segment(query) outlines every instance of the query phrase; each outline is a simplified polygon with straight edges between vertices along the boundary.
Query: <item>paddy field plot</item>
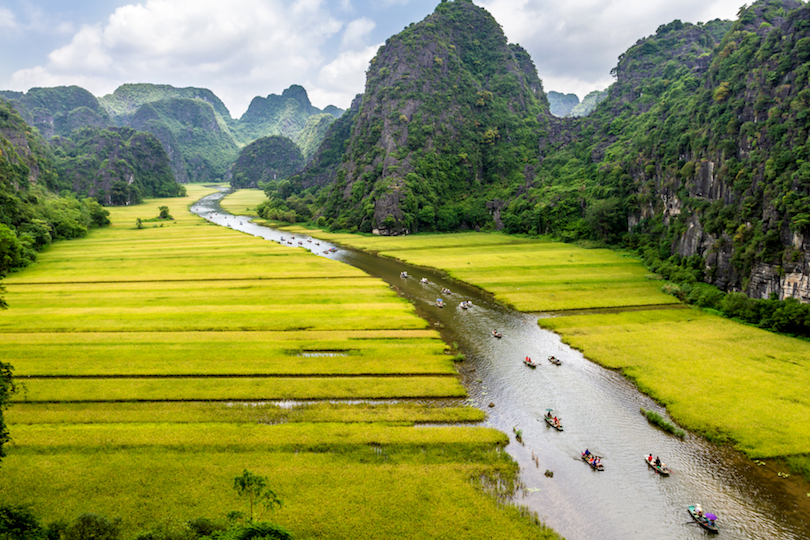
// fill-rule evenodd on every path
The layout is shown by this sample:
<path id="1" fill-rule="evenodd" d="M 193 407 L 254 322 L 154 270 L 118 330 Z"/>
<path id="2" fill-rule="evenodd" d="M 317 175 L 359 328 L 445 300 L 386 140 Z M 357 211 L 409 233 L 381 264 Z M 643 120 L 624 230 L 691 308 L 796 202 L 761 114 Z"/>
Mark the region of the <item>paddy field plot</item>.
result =
<path id="1" fill-rule="evenodd" d="M 308 232 L 325 239 L 399 259 L 415 265 L 437 268 L 446 271 L 451 277 L 477 286 L 492 293 L 500 300 L 522 311 L 553 311 L 653 305 L 678 303 L 676 299 L 660 291 L 660 283 L 646 278 L 648 273 L 639 260 L 626 254 L 606 249 L 587 249 L 564 243 L 510 236 L 498 233 L 471 233 L 422 235 L 399 237 L 373 237 L 308 231 L 299 227 L 284 227 L 292 232 Z"/>
<path id="2" fill-rule="evenodd" d="M 267 197 L 262 190 L 258 189 L 242 188 L 228 195 L 220 201 L 220 206 L 227 212 L 237 216 L 256 216 L 256 207 L 263 202 L 267 201 Z"/>
<path id="3" fill-rule="evenodd" d="M 84 511 L 122 518 L 127 536 L 156 524 L 175 526 L 199 516 L 215 518 L 243 507 L 230 486 L 243 469 L 268 476 L 286 505 L 268 517 L 290 529 L 297 538 L 422 538 L 429 532 L 443 538 L 468 538 L 472 529 L 492 538 L 550 538 L 554 536 L 516 508 L 503 505 L 484 489 L 515 481 L 516 465 L 499 450 L 509 440 L 503 433 L 469 424 L 484 420 L 483 412 L 463 405 L 464 389 L 457 379 L 452 357 L 436 331 L 416 316 L 414 308 L 383 283 L 341 263 L 210 224 L 188 212 L 188 206 L 212 189 L 190 184 L 187 198 L 151 200 L 140 206 L 111 209 L 112 227 L 93 231 L 84 239 L 50 245 L 35 265 L 4 280 L 10 309 L 0 313 L 0 355 L 14 366 L 21 389 L 7 413 L 12 439 L 3 463 L 0 503 L 31 504 L 43 521 L 72 518 Z M 136 219 L 152 219 L 165 204 L 175 220 L 136 225 Z M 396 485 L 396 503 L 392 503 L 391 485 Z"/>

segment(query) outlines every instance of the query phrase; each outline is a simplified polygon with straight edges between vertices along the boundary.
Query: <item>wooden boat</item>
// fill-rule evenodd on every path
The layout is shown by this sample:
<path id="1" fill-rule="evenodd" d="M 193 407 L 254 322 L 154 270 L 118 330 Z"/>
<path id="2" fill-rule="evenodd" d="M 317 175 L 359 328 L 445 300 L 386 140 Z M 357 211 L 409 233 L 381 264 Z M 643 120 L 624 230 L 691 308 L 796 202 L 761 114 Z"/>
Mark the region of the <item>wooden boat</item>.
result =
<path id="1" fill-rule="evenodd" d="M 537 366 L 538 365 L 529 358 L 527 356 L 523 361 L 524 364 L 531 368 L 536 368 Z"/>
<path id="2" fill-rule="evenodd" d="M 403 278 L 407 278 L 409 277 L 406 271 L 402 271 L 400 274 L 400 277 Z"/>
<path id="3" fill-rule="evenodd" d="M 545 421 L 547 425 L 559 431 L 564 431 L 561 423 L 558 418 L 558 424 L 556 425 L 555 426 L 553 418 L 549 418 L 548 416 L 544 416 Z"/>
<path id="4" fill-rule="evenodd" d="M 496 331 L 497 330 L 493 330 L 491 333 L 493 337 L 498 338 L 502 338 L 502 334 L 501 333 Z"/>
<path id="5" fill-rule="evenodd" d="M 670 470 L 665 466 L 656 466 L 654 462 L 650 460 L 646 457 L 644 457 L 644 460 L 647 465 L 658 473 L 662 476 L 670 476 Z"/>
<path id="6" fill-rule="evenodd" d="M 442 299 L 437 299 L 436 302 L 437 306 L 441 308 L 443 308 L 445 304 L 444 303 Z"/>
<path id="7" fill-rule="evenodd" d="M 428 279 L 423 277 L 423 278 L 420 279 L 420 283 L 425 284 L 429 283 Z"/>
<path id="8" fill-rule="evenodd" d="M 686 508 L 692 517 L 695 522 L 708 531 L 716 533 L 720 531 L 719 530 L 714 521 L 709 519 L 704 516 L 700 516 L 697 510 L 695 505 L 691 505 Z"/>
<path id="9" fill-rule="evenodd" d="M 561 364 L 561 361 L 555 357 L 553 356 L 549 356 L 548 358 L 549 362 L 558 366 L 562 365 Z"/>
<path id="10" fill-rule="evenodd" d="M 467 306 L 465 302 L 463 300 L 459 305 L 460 308 L 466 310 L 467 308 Z"/>
<path id="11" fill-rule="evenodd" d="M 588 456 L 582 455 L 581 456 L 582 461 L 589 465 L 591 468 L 597 471 L 604 471 L 604 466 L 600 464 L 596 465 L 588 460 Z M 598 456 L 592 455 L 595 459 L 596 458 L 602 459 Z"/>

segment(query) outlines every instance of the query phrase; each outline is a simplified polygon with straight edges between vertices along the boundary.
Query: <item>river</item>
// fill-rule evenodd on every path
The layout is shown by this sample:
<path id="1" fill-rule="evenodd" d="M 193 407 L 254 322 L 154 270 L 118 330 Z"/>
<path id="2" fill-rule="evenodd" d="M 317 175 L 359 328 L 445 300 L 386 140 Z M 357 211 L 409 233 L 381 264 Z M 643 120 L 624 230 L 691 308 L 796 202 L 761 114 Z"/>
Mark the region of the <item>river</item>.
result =
<path id="1" fill-rule="evenodd" d="M 517 312 L 497 304 L 485 291 L 445 278 L 440 272 L 332 245 L 320 239 L 319 247 L 297 234 L 294 247 L 300 239 L 313 253 L 347 263 L 384 280 L 415 305 L 419 314 L 439 329 L 447 343 L 456 342 L 466 358 L 458 367 L 471 404 L 488 412 L 487 424 L 511 435 L 507 451 L 520 464 L 522 487 L 514 501 L 536 512 L 546 523 L 570 540 L 695 539 L 709 534 L 691 522 L 685 507 L 696 502 L 717 515 L 722 537 L 737 539 L 810 539 L 810 500 L 796 483 L 778 477 L 772 464 L 760 466 L 731 449 L 720 447 L 690 433 L 682 440 L 650 425 L 640 413 L 639 408 L 656 410 L 666 417 L 666 412 L 619 373 L 598 366 L 561 342 L 560 337 L 537 326 L 538 316 Z M 289 240 L 290 234 L 254 224 L 246 217 L 232 216 L 222 211 L 218 204 L 224 193 L 209 195 L 191 207 L 193 211 L 209 221 L 273 241 Z M 648 453 L 661 457 L 673 471 L 670 477 L 661 477 L 641 462 Z M 594 471 L 578 457 L 585 448 L 603 457 L 605 472 Z M 563 421 L 564 432 L 553 430 L 541 420 L 548 407 Z M 524 366 L 521 360 L 527 355 L 538 362 L 536 370 Z M 474 306 L 466 311 L 457 306 L 461 300 L 471 300 Z M 546 360 L 552 354 L 563 363 L 557 367 Z M 522 444 L 515 440 L 514 429 L 522 430 Z M 502 331 L 503 339 L 492 338 L 491 329 Z M 435 305 L 440 296 L 448 305 L 442 309 Z M 403 269 L 412 276 L 407 280 L 399 276 Z M 449 296 L 440 293 L 444 286 L 453 292 Z M 422 276 L 429 280 L 428 284 L 419 283 Z M 336 252 L 323 252 L 332 247 L 338 247 Z"/>

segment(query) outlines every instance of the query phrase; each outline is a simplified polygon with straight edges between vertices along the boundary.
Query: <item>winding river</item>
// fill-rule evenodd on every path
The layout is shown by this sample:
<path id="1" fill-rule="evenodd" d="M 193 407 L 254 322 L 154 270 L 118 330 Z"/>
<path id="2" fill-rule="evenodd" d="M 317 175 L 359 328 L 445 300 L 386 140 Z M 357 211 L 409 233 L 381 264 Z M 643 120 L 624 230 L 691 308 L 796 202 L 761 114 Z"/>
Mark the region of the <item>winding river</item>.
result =
<path id="1" fill-rule="evenodd" d="M 386 281 L 416 306 L 418 313 L 440 330 L 446 342 L 456 342 L 467 359 L 458 366 L 471 403 L 489 413 L 486 424 L 511 434 L 507 451 L 521 466 L 522 487 L 514 501 L 534 511 L 550 526 L 570 540 L 680 539 L 703 538 L 707 533 L 691 522 L 685 507 L 698 502 L 717 516 L 722 538 L 745 539 L 810 539 L 810 499 L 796 483 L 779 478 L 771 465 L 759 466 L 729 448 L 719 447 L 691 434 L 681 440 L 649 425 L 638 408 L 653 409 L 666 416 L 665 411 L 621 375 L 598 366 L 561 342 L 560 337 L 537 326 L 538 316 L 517 312 L 499 305 L 479 289 L 447 279 L 439 272 L 341 247 L 336 252 L 322 253 L 333 245 L 320 240 L 320 246 L 305 243 L 314 253 L 350 264 Z M 290 234 L 251 223 L 250 218 L 228 215 L 218 205 L 225 192 L 203 197 L 191 210 L 209 221 L 273 241 Z M 660 477 L 641 461 L 649 453 L 660 456 L 673 471 L 669 478 Z M 595 472 L 578 458 L 585 447 L 604 458 L 605 472 Z M 541 419 L 550 407 L 564 422 L 563 433 L 550 428 Z M 537 369 L 528 369 L 521 361 L 527 355 L 538 361 Z M 474 307 L 464 311 L 457 306 L 461 300 L 471 300 Z M 551 354 L 562 360 L 562 366 L 554 366 L 545 359 Z M 434 303 L 441 296 L 448 306 L 440 310 Z M 496 327 L 504 336 L 495 340 L 489 332 Z M 515 441 L 514 429 L 522 430 L 522 443 Z M 412 276 L 409 280 L 398 277 L 404 269 Z M 443 287 L 451 289 L 452 295 L 440 294 Z M 428 284 L 419 283 L 422 276 L 429 280 Z"/>

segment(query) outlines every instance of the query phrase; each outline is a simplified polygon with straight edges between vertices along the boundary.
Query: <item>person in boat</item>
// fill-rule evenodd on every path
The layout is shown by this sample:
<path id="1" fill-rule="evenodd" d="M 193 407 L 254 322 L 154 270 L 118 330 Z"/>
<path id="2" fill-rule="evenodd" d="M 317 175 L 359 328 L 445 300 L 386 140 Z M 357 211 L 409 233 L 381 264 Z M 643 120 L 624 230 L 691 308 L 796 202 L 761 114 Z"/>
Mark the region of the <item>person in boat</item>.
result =
<path id="1" fill-rule="evenodd" d="M 552 417 L 551 413 L 549 410 L 546 415 L 547 418 L 551 419 Z"/>
<path id="2" fill-rule="evenodd" d="M 590 454 L 590 453 L 588 449 L 586 449 L 583 453 L 584 456 L 589 456 Z"/>
<path id="3" fill-rule="evenodd" d="M 647 461 L 651 463 L 652 463 L 653 459 L 652 454 L 649 454 L 648 458 L 647 456 Z"/>
<path id="4" fill-rule="evenodd" d="M 594 460 L 594 464 L 596 467 L 600 467 L 601 465 L 601 459 L 599 458 L 595 458 Z"/>
<path id="5" fill-rule="evenodd" d="M 661 462 L 659 457 L 656 457 L 654 463 L 656 467 L 660 467 L 661 466 Z"/>
<path id="6" fill-rule="evenodd" d="M 700 504 L 698 504 L 695 506 L 695 510 L 698 517 L 701 518 L 703 517 L 703 510 Z"/>
<path id="7" fill-rule="evenodd" d="M 555 415 L 553 418 L 553 421 L 554 425 L 558 425 L 558 419 Z"/>

